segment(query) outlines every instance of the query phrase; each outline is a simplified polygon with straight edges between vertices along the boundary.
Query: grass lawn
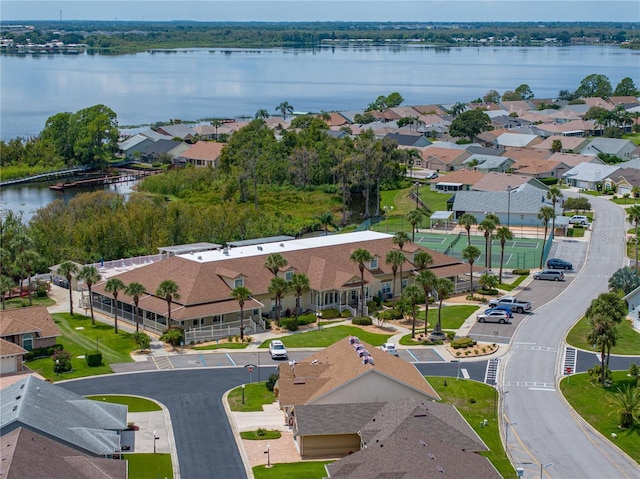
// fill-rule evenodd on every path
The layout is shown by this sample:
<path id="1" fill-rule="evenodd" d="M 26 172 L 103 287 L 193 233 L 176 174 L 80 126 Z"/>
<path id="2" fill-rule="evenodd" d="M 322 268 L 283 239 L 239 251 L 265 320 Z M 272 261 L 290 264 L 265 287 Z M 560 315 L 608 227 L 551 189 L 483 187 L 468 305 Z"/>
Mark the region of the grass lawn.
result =
<path id="1" fill-rule="evenodd" d="M 97 396 L 87 396 L 88 399 L 99 401 L 103 401 L 111 403 L 127 405 L 128 407 L 128 412 L 150 412 L 163 410 L 156 402 L 144 398 L 131 396 L 105 395 L 99 395 Z"/>
<path id="2" fill-rule="evenodd" d="M 263 411 L 262 406 L 265 404 L 272 404 L 276 399 L 275 394 L 266 388 L 266 382 L 262 382 L 258 383 L 245 384 L 244 397 L 244 404 L 242 404 L 242 388 L 241 386 L 234 389 L 228 394 L 228 402 L 232 411 L 241 412 L 246 412 Z"/>
<path id="3" fill-rule="evenodd" d="M 130 354 L 136 347 L 132 340 L 130 333 L 120 331 L 116 335 L 112 326 L 98 322 L 93 326 L 89 317 L 77 314 L 72 317 L 67 313 L 53 313 L 52 317 L 60 329 L 63 336 L 58 338 L 57 343 L 62 344 L 65 350 L 70 351 L 73 371 L 58 376 L 53 371 L 54 364 L 51 358 L 42 358 L 25 363 L 29 368 L 49 379 L 67 379 L 91 376 L 111 373 L 110 363 L 116 363 L 133 362 Z M 77 357 L 96 351 L 96 345 L 103 357 L 103 365 L 98 367 L 89 367 L 84 358 Z"/>
<path id="4" fill-rule="evenodd" d="M 361 340 L 374 346 L 378 346 L 385 342 L 392 335 L 388 334 L 381 334 L 371 333 L 355 326 L 345 326 L 341 325 L 322 329 L 320 331 L 316 330 L 303 333 L 286 336 L 279 338 L 287 348 L 314 347 L 326 347 L 331 345 L 343 338 L 349 336 L 356 336 Z M 260 346 L 260 348 L 268 348 L 270 340 L 266 340 Z"/>
<path id="5" fill-rule="evenodd" d="M 585 228 L 571 228 L 567 229 L 567 237 L 574 237 L 572 238 L 584 237 L 585 232 Z"/>
<path id="6" fill-rule="evenodd" d="M 628 198 L 618 197 L 614 199 L 609 200 L 619 205 L 632 205 L 637 203 L 640 202 L 640 199 L 636 198 L 632 198 L 630 197 Z"/>
<path id="7" fill-rule="evenodd" d="M 146 479 L 169 478 L 173 477 L 173 468 L 170 454 L 124 454 L 124 458 L 128 461 L 128 477 L 139 479 Z"/>
<path id="8" fill-rule="evenodd" d="M 475 431 L 482 439 L 490 450 L 480 454 L 488 458 L 501 475 L 505 478 L 512 478 L 516 477 L 515 471 L 507 458 L 499 433 L 499 424 L 495 416 L 497 391 L 493 388 L 485 384 L 469 380 L 456 380 L 455 378 L 427 377 L 426 379 L 441 397 L 444 403 L 451 404 L 455 406 Z M 480 427 L 481 422 L 486 419 L 489 423 L 484 427 Z"/>
<path id="9" fill-rule="evenodd" d="M 519 277 L 515 279 L 512 283 L 500 283 L 498 286 L 499 289 L 507 291 L 512 291 L 518 286 L 525 280 L 530 276 L 528 275 L 520 275 Z"/>
<path id="10" fill-rule="evenodd" d="M 254 467 L 253 471 L 255 479 L 321 479 L 326 477 L 325 465 L 334 461 L 319 461 L 317 462 L 307 462 L 289 463 L 273 464 L 270 469 L 263 465 Z"/>
<path id="11" fill-rule="evenodd" d="M 261 440 L 280 439 L 281 435 L 280 431 L 274 430 L 261 430 L 261 435 L 258 430 L 254 431 L 246 431 L 240 432 L 241 439 L 254 440 Z"/>
<path id="12" fill-rule="evenodd" d="M 607 438 L 611 439 L 611 433 L 617 434 L 616 445 L 637 461 L 640 456 L 640 424 L 636 423 L 635 427 L 625 430 L 617 428 L 619 416 L 614 411 L 613 407 L 609 405 L 609 399 L 616 393 L 618 388 L 628 384 L 633 385 L 635 380 L 627 376 L 627 371 L 614 371 L 613 376 L 613 385 L 609 388 L 604 388 L 598 384 L 591 384 L 587 373 L 577 374 L 563 379 L 560 384 L 560 389 L 567 400 L 576 411 L 590 424 Z"/>
<path id="13" fill-rule="evenodd" d="M 479 307 L 474 305 L 455 305 L 451 306 L 443 307 L 441 317 L 442 325 L 441 323 L 442 329 L 451 329 L 455 330 L 460 328 L 467 318 L 477 311 Z M 438 306 L 429 308 L 429 329 L 433 329 L 437 323 L 438 317 Z M 422 328 L 424 328 L 424 323 L 425 311 L 423 310 L 419 312 L 418 317 L 421 320 Z"/>
<path id="14" fill-rule="evenodd" d="M 244 349 L 249 345 L 246 343 L 236 343 L 226 342 L 224 343 L 215 344 L 211 344 L 204 346 L 195 346 L 191 349 L 198 350 L 206 350 L 229 349 Z"/>
<path id="15" fill-rule="evenodd" d="M 18 297 L 6 300 L 5 301 L 5 309 L 16 309 L 25 307 L 29 307 L 29 301 L 28 297 L 20 298 L 22 297 Z M 54 300 L 48 297 L 37 298 L 38 297 L 32 296 L 32 306 L 41 306 L 48 307 L 57 303 Z"/>
<path id="16" fill-rule="evenodd" d="M 611 354 L 632 355 L 636 355 L 640 354 L 640 334 L 632 328 L 630 321 L 624 320 L 618 327 L 617 345 L 611 348 Z M 587 319 L 583 316 L 569 332 L 567 336 L 567 342 L 572 346 L 590 351 L 599 351 L 597 348 L 593 349 L 591 344 L 588 343 L 587 339 L 590 329 Z"/>

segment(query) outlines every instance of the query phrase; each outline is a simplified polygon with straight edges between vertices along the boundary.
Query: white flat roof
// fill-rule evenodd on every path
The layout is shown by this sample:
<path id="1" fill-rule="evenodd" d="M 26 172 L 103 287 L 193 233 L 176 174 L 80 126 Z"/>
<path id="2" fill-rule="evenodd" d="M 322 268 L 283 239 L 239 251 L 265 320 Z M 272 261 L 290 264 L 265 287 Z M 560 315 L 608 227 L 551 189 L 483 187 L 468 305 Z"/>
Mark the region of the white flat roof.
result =
<path id="1" fill-rule="evenodd" d="M 327 246 L 333 246 L 372 240 L 377 240 L 387 238 L 391 238 L 393 235 L 366 230 L 368 231 L 322 236 L 279 242 L 240 247 L 206 251 L 194 253 L 175 255 L 179 257 L 201 263 L 220 261 L 245 257 L 268 255 L 274 253 L 284 253 Z"/>

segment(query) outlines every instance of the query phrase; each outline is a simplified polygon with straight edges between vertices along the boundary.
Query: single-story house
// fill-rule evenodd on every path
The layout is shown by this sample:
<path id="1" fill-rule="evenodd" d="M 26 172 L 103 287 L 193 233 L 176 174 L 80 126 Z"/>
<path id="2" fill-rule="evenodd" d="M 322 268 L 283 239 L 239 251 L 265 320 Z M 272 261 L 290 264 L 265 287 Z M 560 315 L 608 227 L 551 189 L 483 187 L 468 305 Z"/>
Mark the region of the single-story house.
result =
<path id="1" fill-rule="evenodd" d="M 537 129 L 541 131 L 546 136 L 554 136 L 552 135 L 572 137 L 573 136 L 578 137 L 597 136 L 601 136 L 603 131 L 602 126 L 592 121 L 582 120 L 572 120 L 567 122 L 561 123 L 554 122 L 550 123 L 545 123 L 536 125 Z"/>
<path id="2" fill-rule="evenodd" d="M 552 154 L 548 151 L 531 148 L 510 148 L 504 151 L 501 155 L 506 156 L 512 159 L 517 162 L 517 160 L 534 158 L 535 159 L 546 159 Z"/>
<path id="3" fill-rule="evenodd" d="M 434 179 L 430 180 L 430 190 L 445 193 L 449 193 L 471 189 L 473 185 L 483 178 L 486 174 L 479 171 L 462 169 L 445 174 Z"/>
<path id="4" fill-rule="evenodd" d="M 601 160 L 595 156 L 576 154 L 570 153 L 564 153 L 558 152 L 550 156 L 547 160 L 554 161 L 558 161 L 563 163 L 572 168 L 576 166 L 581 163 L 606 164 Z"/>
<path id="5" fill-rule="evenodd" d="M 511 168 L 515 161 L 509 157 L 503 156 L 473 154 L 462 162 L 462 166 L 469 169 L 473 169 L 482 173 L 497 172 L 505 172 Z"/>
<path id="6" fill-rule="evenodd" d="M 181 154 L 179 158 L 184 160 L 187 163 L 197 166 L 202 166 L 217 167 L 219 158 L 225 144 L 211 141 L 198 141 Z"/>
<path id="7" fill-rule="evenodd" d="M 432 144 L 426 137 L 418 133 L 414 134 L 389 133 L 383 138 L 385 139 L 392 140 L 397 142 L 398 146 L 415 147 L 424 147 L 428 146 Z"/>
<path id="8" fill-rule="evenodd" d="M 589 190 L 597 190 L 598 184 L 602 184 L 606 177 L 611 177 L 616 172 L 621 169 L 619 165 L 612 165 L 588 163 L 581 163 L 563 174 L 563 176 L 567 185 Z"/>
<path id="9" fill-rule="evenodd" d="M 604 185 L 605 189 L 609 189 L 614 191 L 621 196 L 627 194 L 632 195 L 635 189 L 640 192 L 640 169 L 634 168 L 621 168 L 612 175 L 604 179 Z M 619 165 L 624 167 L 624 163 Z"/>
<path id="10" fill-rule="evenodd" d="M 560 153 L 580 153 L 581 150 L 589 144 L 589 140 L 581 137 L 571 137 L 556 135 L 551 135 L 542 142 L 532 147 L 534 150 L 545 150 L 552 151 L 553 145 L 555 141 L 559 141 L 561 145 Z"/>
<path id="11" fill-rule="evenodd" d="M 193 139 L 197 134 L 192 125 L 181 123 L 175 123 L 177 124 L 166 125 L 158 127 L 156 130 L 158 133 L 170 136 L 172 138 L 178 138 L 184 141 L 189 141 Z"/>
<path id="12" fill-rule="evenodd" d="M 536 178 L 562 178 L 563 174 L 570 170 L 569 166 L 563 163 L 546 159 L 528 158 L 522 158 L 512 165 L 512 170 L 519 174 Z"/>
<path id="13" fill-rule="evenodd" d="M 0 338 L 0 375 L 6 375 L 15 373 L 22 370 L 23 355 L 28 352 L 27 350 L 16 344 Z"/>
<path id="14" fill-rule="evenodd" d="M 633 328 L 640 332 L 640 287 L 638 287 L 622 298 L 622 299 L 626 301 L 628 306 L 628 311 L 627 316 L 631 319 Z"/>
<path id="15" fill-rule="evenodd" d="M 587 146 L 581 150 L 581 154 L 586 155 L 592 155 L 596 156 L 602 153 L 616 156 L 624 161 L 632 159 L 632 152 L 636 149 L 636 145 L 629 140 L 612 138 L 594 138 Z"/>
<path id="16" fill-rule="evenodd" d="M 170 139 L 162 139 L 146 145 L 134 153 L 130 157 L 135 160 L 150 163 L 160 160 L 164 157 L 173 160 L 189 148 L 190 145 L 184 142 Z"/>
<path id="17" fill-rule="evenodd" d="M 502 134 L 496 138 L 495 144 L 498 146 L 509 149 L 510 148 L 520 148 L 531 147 L 539 143 L 544 139 L 536 135 L 524 134 L 507 132 Z"/>
<path id="18" fill-rule="evenodd" d="M 463 161 L 470 157 L 471 153 L 462 148 L 447 148 L 438 146 L 438 142 L 426 148 L 421 149 L 422 165 L 425 168 L 431 169 L 440 172 L 451 171 L 461 169 Z"/>
<path id="19" fill-rule="evenodd" d="M 473 185 L 471 189 L 478 191 L 490 191 L 499 192 L 517 188 L 522 185 L 527 184 L 540 190 L 545 194 L 548 190 L 548 186 L 547 186 L 538 180 L 527 175 L 512 173 L 508 173 L 490 172 L 485 175 L 475 183 Z"/>

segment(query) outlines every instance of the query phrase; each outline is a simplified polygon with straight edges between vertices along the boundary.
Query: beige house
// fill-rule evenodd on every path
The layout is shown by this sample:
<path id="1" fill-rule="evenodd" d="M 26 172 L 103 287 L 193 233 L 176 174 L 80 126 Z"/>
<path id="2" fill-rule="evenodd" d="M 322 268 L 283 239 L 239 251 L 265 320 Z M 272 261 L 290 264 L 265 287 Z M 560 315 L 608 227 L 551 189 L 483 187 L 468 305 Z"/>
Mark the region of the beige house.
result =
<path id="1" fill-rule="evenodd" d="M 453 148 L 446 148 L 435 146 L 431 146 L 420 149 L 422 159 L 421 166 L 440 172 L 453 171 L 461 168 L 463 161 L 470 157 L 471 153 L 463 149 Z"/>
<path id="2" fill-rule="evenodd" d="M 218 160 L 225 144 L 221 143 L 208 141 L 199 141 L 183 152 L 181 156 L 186 162 L 195 166 L 201 166 L 218 167 Z"/>
<path id="3" fill-rule="evenodd" d="M 530 176 L 534 178 L 562 178 L 562 175 L 568 171 L 571 167 L 561 162 L 543 159 L 527 158 L 522 158 L 512 165 L 512 170 L 516 173 L 522 175 Z"/>

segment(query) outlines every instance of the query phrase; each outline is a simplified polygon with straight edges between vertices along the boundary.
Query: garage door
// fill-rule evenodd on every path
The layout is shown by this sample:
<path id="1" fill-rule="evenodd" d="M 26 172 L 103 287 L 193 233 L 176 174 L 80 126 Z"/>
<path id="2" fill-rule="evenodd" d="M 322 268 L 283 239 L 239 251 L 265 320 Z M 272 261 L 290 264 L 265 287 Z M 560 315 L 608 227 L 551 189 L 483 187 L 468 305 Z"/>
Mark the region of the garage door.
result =
<path id="1" fill-rule="evenodd" d="M 619 189 L 618 194 L 621 196 L 627 194 L 631 195 L 631 188 L 626 186 L 620 186 Z"/>
<path id="2" fill-rule="evenodd" d="M 15 373 L 17 370 L 17 359 L 14 355 L 13 357 L 0 358 L 0 374 L 6 374 Z"/>

